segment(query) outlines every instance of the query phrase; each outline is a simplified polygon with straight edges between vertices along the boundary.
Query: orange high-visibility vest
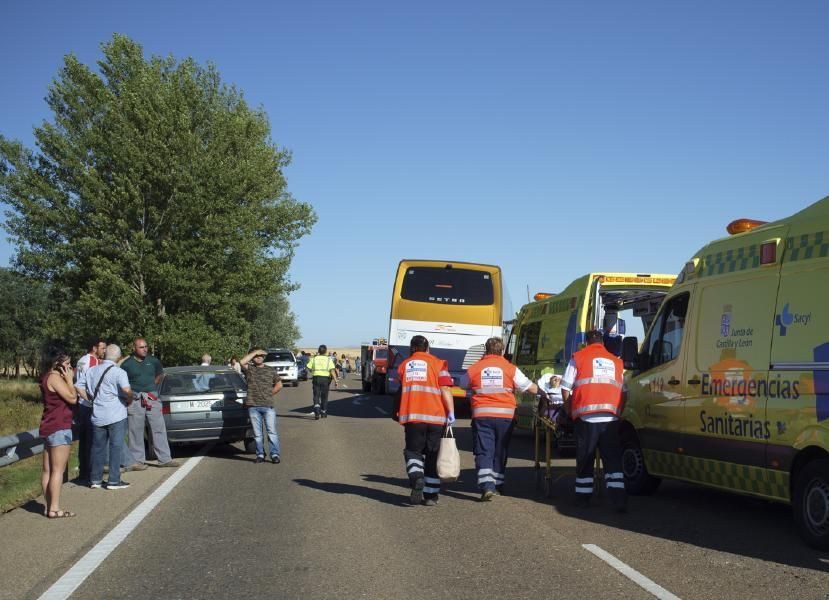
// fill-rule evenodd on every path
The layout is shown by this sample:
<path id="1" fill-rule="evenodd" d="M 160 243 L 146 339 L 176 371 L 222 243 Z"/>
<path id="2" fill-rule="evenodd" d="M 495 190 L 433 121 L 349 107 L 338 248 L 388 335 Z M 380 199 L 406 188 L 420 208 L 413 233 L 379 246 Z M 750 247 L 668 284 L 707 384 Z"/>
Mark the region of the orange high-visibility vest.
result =
<path id="1" fill-rule="evenodd" d="M 514 417 L 516 402 L 513 393 L 516 367 L 508 362 L 504 357 L 499 355 L 489 354 L 480 359 L 468 369 L 469 383 L 472 394 L 471 402 L 472 412 L 472 418 L 488 417 L 510 419 Z"/>
<path id="2" fill-rule="evenodd" d="M 441 386 L 451 386 L 452 382 L 446 362 L 426 352 L 415 352 L 398 367 L 398 373 L 401 384 L 401 396 L 398 421 L 402 425 L 409 423 L 425 423 L 435 425 L 445 425 L 447 421 L 447 413 L 442 399 Z"/>
<path id="3" fill-rule="evenodd" d="M 576 379 L 573 384 L 573 396 L 570 413 L 573 420 L 594 413 L 611 413 L 619 417 L 622 399 L 623 381 L 623 363 L 619 358 L 607 351 L 602 343 L 598 342 L 590 345 L 574 354 L 573 359 L 576 369 Z"/>

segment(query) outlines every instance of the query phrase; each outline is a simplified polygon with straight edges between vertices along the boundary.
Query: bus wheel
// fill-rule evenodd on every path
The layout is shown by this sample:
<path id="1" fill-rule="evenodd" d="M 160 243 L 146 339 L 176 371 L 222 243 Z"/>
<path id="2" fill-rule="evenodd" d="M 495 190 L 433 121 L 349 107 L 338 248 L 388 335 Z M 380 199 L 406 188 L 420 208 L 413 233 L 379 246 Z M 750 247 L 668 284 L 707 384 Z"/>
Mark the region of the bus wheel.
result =
<path id="1" fill-rule="evenodd" d="M 822 550 L 829 550 L 829 458 L 822 458 L 808 463 L 797 474 L 794 486 L 792 503 L 795 521 L 800 534 L 809 546 Z"/>
<path id="2" fill-rule="evenodd" d="M 622 441 L 622 469 L 625 479 L 625 483 L 626 491 L 632 495 L 647 495 L 653 493 L 660 485 L 661 479 L 650 475 L 647 471 L 644 460 L 643 454 L 635 435 L 626 435 Z"/>

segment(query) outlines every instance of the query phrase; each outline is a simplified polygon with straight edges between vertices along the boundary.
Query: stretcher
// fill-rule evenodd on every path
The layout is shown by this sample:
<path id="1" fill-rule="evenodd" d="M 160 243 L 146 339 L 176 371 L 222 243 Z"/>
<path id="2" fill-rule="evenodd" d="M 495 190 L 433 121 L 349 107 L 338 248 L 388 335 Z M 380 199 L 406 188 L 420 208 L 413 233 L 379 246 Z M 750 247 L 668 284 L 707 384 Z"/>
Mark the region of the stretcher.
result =
<path id="1" fill-rule="evenodd" d="M 552 453 L 555 448 L 559 453 L 563 450 L 575 450 L 576 446 L 575 432 L 571 422 L 556 418 L 550 415 L 536 407 L 533 416 L 534 446 L 534 461 L 536 488 L 538 490 L 543 489 L 545 497 L 551 497 L 553 485 L 552 462 Z M 594 468 L 594 481 L 603 483 L 602 467 L 598 450 L 597 449 Z M 602 493 L 603 486 L 599 484 L 594 487 L 595 493 Z M 544 459 L 544 469 L 541 468 L 541 460 L 542 452 Z"/>

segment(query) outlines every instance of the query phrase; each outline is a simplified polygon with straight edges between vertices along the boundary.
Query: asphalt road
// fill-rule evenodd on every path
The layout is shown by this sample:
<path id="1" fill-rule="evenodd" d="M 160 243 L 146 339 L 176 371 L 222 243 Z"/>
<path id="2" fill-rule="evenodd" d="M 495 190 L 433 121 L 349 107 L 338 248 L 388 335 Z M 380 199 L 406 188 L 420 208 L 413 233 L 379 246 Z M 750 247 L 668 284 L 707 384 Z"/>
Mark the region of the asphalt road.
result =
<path id="1" fill-rule="evenodd" d="M 602 497 L 589 510 L 572 508 L 573 458 L 558 459 L 552 499 L 536 491 L 530 437 L 517 437 L 513 442 L 507 476 L 507 494 L 485 504 L 477 502 L 468 419 L 460 421 L 456 430 L 462 457 L 462 482 L 445 486 L 439 507 L 410 507 L 402 457 L 402 428 L 388 417 L 391 399 L 361 394 L 352 380 L 352 390 L 332 390 L 328 419 L 316 421 L 310 415 L 310 383 L 282 391 L 278 401 L 282 464 L 256 464 L 237 447 L 216 446 L 75 592 L 76 598 L 203 598 L 207 597 L 344 598 L 620 598 L 650 598 L 651 594 L 583 548 L 584 543 L 598 546 L 680 598 L 829 598 L 829 556 L 809 549 L 795 536 L 788 508 L 668 481 L 652 497 L 630 499 L 630 512 L 619 516 Z"/>

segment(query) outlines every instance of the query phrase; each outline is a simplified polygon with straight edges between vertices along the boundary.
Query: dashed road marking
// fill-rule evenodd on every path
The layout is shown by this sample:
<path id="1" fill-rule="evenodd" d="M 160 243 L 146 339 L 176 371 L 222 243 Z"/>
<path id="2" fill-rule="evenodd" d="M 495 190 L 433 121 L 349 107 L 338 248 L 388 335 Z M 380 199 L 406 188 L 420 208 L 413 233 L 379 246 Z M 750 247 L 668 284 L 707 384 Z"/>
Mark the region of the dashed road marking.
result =
<path id="1" fill-rule="evenodd" d="M 210 444 L 201 449 L 197 455 L 190 458 L 171 476 L 125 518 L 42 595 L 41 600 L 64 599 L 69 597 L 97 568 L 140 523 L 198 464 L 212 445 Z"/>
<path id="2" fill-rule="evenodd" d="M 657 584 L 603 549 L 593 544 L 582 544 L 582 547 L 596 556 L 611 566 L 619 572 L 650 593 L 661 600 L 680 600 L 677 596 Z"/>

